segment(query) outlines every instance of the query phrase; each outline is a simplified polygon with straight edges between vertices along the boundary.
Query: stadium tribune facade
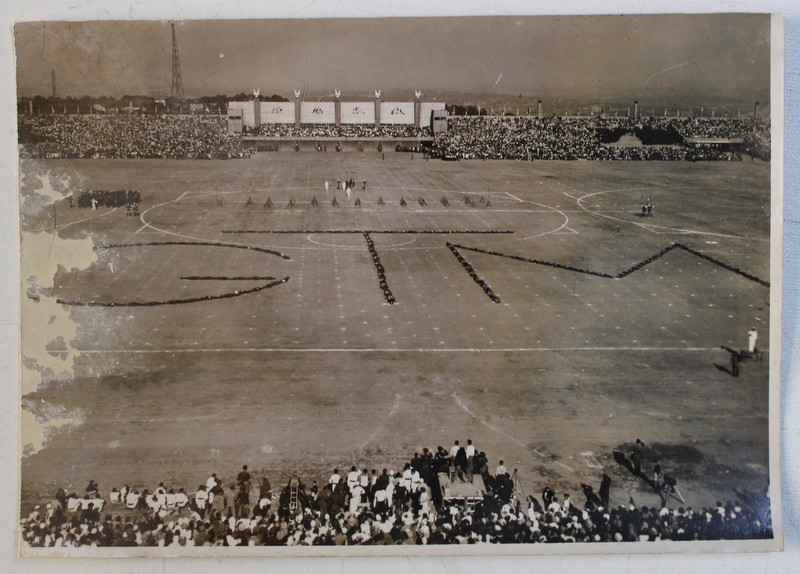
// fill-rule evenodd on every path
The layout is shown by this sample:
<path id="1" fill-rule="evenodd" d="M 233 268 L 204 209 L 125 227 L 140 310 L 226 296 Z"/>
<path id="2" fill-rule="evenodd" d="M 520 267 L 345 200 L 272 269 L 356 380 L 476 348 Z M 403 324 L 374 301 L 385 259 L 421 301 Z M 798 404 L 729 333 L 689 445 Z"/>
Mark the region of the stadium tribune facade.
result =
<path id="1" fill-rule="evenodd" d="M 382 101 L 378 90 L 373 101 L 343 101 L 338 97 L 333 101 L 301 101 L 299 92 L 295 92 L 295 100 L 286 102 L 262 101 L 229 101 L 227 107 L 227 127 L 230 134 L 241 134 L 245 145 L 258 150 L 301 149 L 327 149 L 328 145 L 339 151 L 352 149 L 362 151 L 373 148 L 381 151 L 399 147 L 412 149 L 432 143 L 434 134 L 447 131 L 447 114 L 445 102 L 425 102 L 418 96 L 412 101 Z"/>
<path id="2" fill-rule="evenodd" d="M 389 125 L 423 127 L 433 127 L 434 117 L 444 117 L 446 104 L 442 102 L 424 102 L 418 97 L 412 102 L 383 102 L 378 95 L 373 101 L 343 102 L 338 98 L 331 102 L 304 102 L 296 95 L 295 101 L 286 102 L 246 101 L 242 102 L 232 101 L 228 102 L 227 120 L 229 132 L 242 132 L 244 128 L 255 129 L 262 125 L 293 125 L 298 128 L 310 125 L 370 125 L 378 128 Z"/>

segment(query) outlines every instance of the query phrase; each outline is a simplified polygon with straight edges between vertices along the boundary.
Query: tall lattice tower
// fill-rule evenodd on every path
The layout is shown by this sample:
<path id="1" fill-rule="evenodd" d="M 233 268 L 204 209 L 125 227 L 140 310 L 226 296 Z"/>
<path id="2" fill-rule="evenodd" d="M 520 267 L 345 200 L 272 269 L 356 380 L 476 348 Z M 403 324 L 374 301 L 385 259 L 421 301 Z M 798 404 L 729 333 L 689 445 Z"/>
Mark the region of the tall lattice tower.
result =
<path id="1" fill-rule="evenodd" d="M 181 71 L 178 47 L 176 36 L 174 23 L 171 24 L 172 32 L 172 80 L 171 97 L 184 98 L 184 91 L 182 82 Z"/>

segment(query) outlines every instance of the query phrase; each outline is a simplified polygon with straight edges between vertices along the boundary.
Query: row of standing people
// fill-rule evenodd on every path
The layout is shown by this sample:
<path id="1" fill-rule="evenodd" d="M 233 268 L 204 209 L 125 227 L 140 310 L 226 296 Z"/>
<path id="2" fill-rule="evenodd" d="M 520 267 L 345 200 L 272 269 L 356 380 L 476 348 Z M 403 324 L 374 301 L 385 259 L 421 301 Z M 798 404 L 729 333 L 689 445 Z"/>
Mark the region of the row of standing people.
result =
<path id="1" fill-rule="evenodd" d="M 352 191 L 356 189 L 357 185 L 356 179 L 351 177 L 343 180 L 339 179 L 336 180 L 336 189 L 345 191 L 348 197 L 349 197 Z M 367 182 L 365 178 L 361 182 L 361 190 L 366 192 L 367 186 Z M 330 184 L 329 180 L 325 180 L 323 186 L 326 193 L 330 188 Z"/>

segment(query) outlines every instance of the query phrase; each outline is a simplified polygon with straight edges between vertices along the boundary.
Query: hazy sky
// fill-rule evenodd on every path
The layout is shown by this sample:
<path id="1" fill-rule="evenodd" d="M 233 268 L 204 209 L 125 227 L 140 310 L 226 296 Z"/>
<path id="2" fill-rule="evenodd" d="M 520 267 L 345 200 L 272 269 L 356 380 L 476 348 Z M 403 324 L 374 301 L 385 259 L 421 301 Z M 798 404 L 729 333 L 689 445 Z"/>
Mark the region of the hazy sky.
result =
<path id="1" fill-rule="evenodd" d="M 678 15 L 554 17 L 491 17 L 295 20 L 187 21 L 176 24 L 183 83 L 187 97 L 258 90 L 265 95 L 276 93 L 292 98 L 292 89 L 303 89 L 306 97 L 320 97 L 342 89 L 343 98 L 373 94 L 372 89 L 411 90 L 519 94 L 529 97 L 640 98 L 657 103 L 676 99 L 769 101 L 769 17 L 765 15 Z M 57 94 L 62 96 L 143 94 L 168 97 L 171 85 L 171 36 L 169 22 L 111 22 L 34 22 L 18 24 L 15 28 L 18 92 L 22 96 L 51 94 L 51 70 L 56 70 Z"/>

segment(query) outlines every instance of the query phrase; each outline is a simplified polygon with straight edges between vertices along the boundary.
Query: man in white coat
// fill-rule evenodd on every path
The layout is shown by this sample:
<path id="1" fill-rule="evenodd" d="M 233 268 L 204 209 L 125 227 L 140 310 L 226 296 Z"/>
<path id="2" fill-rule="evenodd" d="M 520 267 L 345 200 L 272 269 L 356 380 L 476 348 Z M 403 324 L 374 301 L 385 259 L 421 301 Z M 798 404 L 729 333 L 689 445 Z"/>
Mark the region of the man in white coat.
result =
<path id="1" fill-rule="evenodd" d="M 748 349 L 749 353 L 753 354 L 757 352 L 757 348 L 756 345 L 758 337 L 757 329 L 754 327 L 748 331 Z"/>

